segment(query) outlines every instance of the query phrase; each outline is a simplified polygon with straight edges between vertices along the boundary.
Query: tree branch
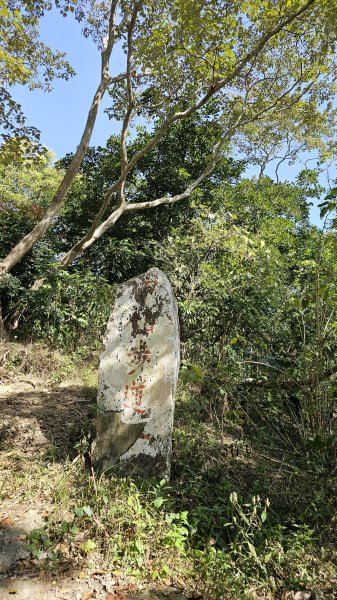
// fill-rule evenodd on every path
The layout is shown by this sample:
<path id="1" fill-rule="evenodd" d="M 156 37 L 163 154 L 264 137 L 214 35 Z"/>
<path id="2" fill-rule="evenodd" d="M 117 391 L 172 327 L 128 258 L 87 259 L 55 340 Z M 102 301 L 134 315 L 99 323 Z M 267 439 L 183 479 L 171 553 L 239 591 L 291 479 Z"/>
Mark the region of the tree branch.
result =
<path id="1" fill-rule="evenodd" d="M 129 27 L 129 36 L 130 40 L 128 73 L 126 75 L 128 82 L 129 107 L 125 116 L 121 148 L 123 163 L 120 176 L 115 184 L 106 191 L 103 203 L 95 221 L 101 217 L 109 203 L 114 192 L 118 192 L 120 205 L 105 222 L 98 226 L 91 236 L 87 235 L 82 249 L 88 247 L 110 227 L 123 214 L 124 210 L 141 210 L 164 204 L 171 204 L 187 197 L 212 170 L 218 159 L 215 154 L 201 175 L 182 193 L 171 198 L 167 197 L 159 198 L 150 202 L 135 204 L 124 204 L 124 187 L 127 177 L 139 160 L 156 146 L 170 126 L 175 122 L 189 117 L 201 108 L 218 92 L 237 78 L 248 64 L 252 62 L 263 50 L 270 40 L 282 30 L 307 11 L 315 4 L 316 0 L 308 0 L 303 6 L 282 20 L 270 30 L 265 32 L 246 55 L 237 61 L 236 65 L 225 78 L 215 81 L 198 101 L 184 111 L 178 111 L 167 117 L 151 140 L 128 161 L 125 142 L 126 135 L 132 114 L 132 99 L 131 74 L 132 18 Z M 59 211 L 65 196 L 80 166 L 88 146 L 100 103 L 107 87 L 113 80 L 109 75 L 109 60 L 116 37 L 115 32 L 115 22 L 118 0 L 112 0 L 110 10 L 108 38 L 102 49 L 102 78 L 94 97 L 80 144 L 67 170 L 63 180 L 50 206 L 42 219 L 27 236 L 22 239 L 0 264 L 0 272 L 7 272 L 25 255 L 44 234 Z M 141 3 L 137 3 L 134 8 L 135 19 Z M 219 151 L 224 142 L 220 141 Z M 228 132 L 223 139 L 228 140 Z M 124 74 L 117 78 L 125 78 Z M 90 232 L 94 229 L 92 225 Z"/>
<path id="2" fill-rule="evenodd" d="M 255 59 L 261 52 L 270 40 L 274 37 L 285 27 L 290 24 L 310 8 L 317 0 L 308 0 L 308 2 L 301 8 L 294 12 L 272 29 L 264 34 L 256 44 L 254 48 L 241 59 L 233 70 L 227 77 L 222 79 L 211 85 L 199 101 L 184 111 L 179 111 L 170 116 L 164 121 L 150 141 L 140 150 L 133 155 L 123 173 L 118 180 L 110 189 L 111 193 L 115 192 L 123 179 L 125 179 L 130 172 L 139 161 L 143 157 L 157 145 L 170 126 L 175 122 L 190 117 L 201 108 L 219 91 L 234 80 L 242 71 L 246 65 Z"/>
<path id="3" fill-rule="evenodd" d="M 80 255 L 83 251 L 89 247 L 109 229 L 112 227 L 124 212 L 144 210 L 157 207 L 164 204 L 167 205 L 176 203 L 187 198 L 212 171 L 221 157 L 221 151 L 224 145 L 231 137 L 234 132 L 242 121 L 244 113 L 244 106 L 238 118 L 227 131 L 221 139 L 214 147 L 211 159 L 199 177 L 186 188 L 183 192 L 172 197 L 166 196 L 161 197 L 154 200 L 140 203 L 126 203 L 121 199 L 121 193 L 124 200 L 124 187 L 129 165 L 131 161 L 126 165 L 124 171 L 126 174 L 124 179 L 118 181 L 106 191 L 101 209 L 98 214 L 99 220 L 96 218 L 86 235 L 73 246 L 66 255 L 64 255 L 60 262 L 60 266 L 67 266 Z M 262 115 L 274 109 L 281 100 L 294 89 L 294 84 L 270 105 L 261 111 L 246 120 L 243 124 L 246 125 L 260 119 Z M 108 205 L 111 199 L 112 194 L 117 191 L 119 194 L 119 200 L 118 207 L 104 222 L 99 225 L 98 224 Z M 302 97 L 306 90 L 304 90 L 301 94 L 296 97 L 294 104 Z"/>
<path id="4" fill-rule="evenodd" d="M 121 167 L 121 175 L 124 172 L 128 164 L 128 160 L 126 144 L 126 139 L 132 117 L 134 113 L 135 103 L 135 96 L 132 83 L 133 55 L 133 31 L 135 26 L 137 15 L 144 0 L 141 0 L 135 4 L 127 30 L 127 45 L 128 49 L 127 54 L 127 68 L 126 72 L 127 76 L 127 108 L 123 122 L 122 128 L 120 145 Z M 125 200 L 121 186 L 120 193 L 120 202 L 125 204 Z"/>
<path id="5" fill-rule="evenodd" d="M 192 192 L 213 170 L 218 161 L 221 159 L 221 154 L 223 147 L 231 135 L 231 133 L 238 125 L 243 116 L 242 112 L 231 128 L 214 147 L 211 158 L 203 171 L 196 180 L 189 185 L 183 192 L 172 197 L 163 197 L 149 202 L 129 204 L 120 204 L 106 220 L 94 230 L 92 226 L 89 232 L 61 259 L 60 266 L 68 266 L 82 252 L 89 247 L 109 229 L 114 225 L 124 212 L 143 210 L 165 204 L 173 204 L 190 196 Z M 105 194 L 105 203 L 110 197 L 110 189 Z"/>
<path id="6" fill-rule="evenodd" d="M 9 272 L 19 261 L 41 238 L 45 233 L 62 206 L 65 197 L 79 169 L 89 144 L 100 104 L 108 86 L 113 82 L 125 78 L 125 75 L 120 75 L 115 78 L 111 78 L 109 74 L 109 62 L 111 53 L 115 40 L 115 19 L 118 0 L 113 0 L 111 3 L 109 23 L 109 29 L 108 38 L 102 53 L 102 60 L 101 79 L 93 98 L 89 111 L 83 133 L 78 147 L 58 189 L 50 205 L 46 211 L 43 217 L 36 225 L 33 230 L 23 237 L 20 241 L 0 263 L 0 273 Z"/>

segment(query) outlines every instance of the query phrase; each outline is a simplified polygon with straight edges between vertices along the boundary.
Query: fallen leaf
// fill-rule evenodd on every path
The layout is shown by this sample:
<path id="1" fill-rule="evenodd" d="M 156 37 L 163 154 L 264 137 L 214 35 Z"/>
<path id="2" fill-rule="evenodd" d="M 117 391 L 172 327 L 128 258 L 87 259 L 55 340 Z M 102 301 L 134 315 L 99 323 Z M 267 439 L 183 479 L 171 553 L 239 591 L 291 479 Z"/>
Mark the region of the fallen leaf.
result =
<path id="1" fill-rule="evenodd" d="M 78 575 L 79 578 L 82 579 L 86 577 L 86 573 L 83 571 L 81 571 Z"/>
<path id="2" fill-rule="evenodd" d="M 13 519 L 9 517 L 4 517 L 0 522 L 0 527 L 6 527 L 10 526 L 14 523 Z"/>
<path id="3" fill-rule="evenodd" d="M 30 564 L 31 562 L 29 558 L 25 559 L 21 561 L 24 566 L 28 568 L 29 566 L 30 568 Z"/>
<path id="4" fill-rule="evenodd" d="M 38 577 L 43 577 L 45 574 L 45 572 L 42 568 L 38 573 Z"/>
<path id="5" fill-rule="evenodd" d="M 82 593 L 81 600 L 88 600 L 96 597 L 96 592 L 94 589 L 93 591 L 85 592 L 83 594 Z"/>
<path id="6" fill-rule="evenodd" d="M 62 554 L 67 555 L 69 555 L 69 549 L 67 545 L 63 543 L 60 543 L 58 548 Z"/>
<path id="7" fill-rule="evenodd" d="M 98 569 L 94 571 L 89 575 L 92 577 L 94 577 L 98 575 L 102 575 L 106 574 L 106 571 Z"/>
<path id="8" fill-rule="evenodd" d="M 9 594 L 16 594 L 17 592 L 18 591 L 14 588 L 9 588 L 8 591 Z"/>

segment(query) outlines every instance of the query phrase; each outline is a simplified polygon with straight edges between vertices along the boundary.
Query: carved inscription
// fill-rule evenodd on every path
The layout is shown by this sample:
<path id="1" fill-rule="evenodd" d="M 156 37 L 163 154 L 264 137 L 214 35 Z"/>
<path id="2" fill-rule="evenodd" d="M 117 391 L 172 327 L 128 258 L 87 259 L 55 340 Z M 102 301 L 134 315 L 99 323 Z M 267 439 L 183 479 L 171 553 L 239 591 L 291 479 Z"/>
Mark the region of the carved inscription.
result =
<path id="1" fill-rule="evenodd" d="M 176 302 L 169 281 L 159 269 L 150 269 L 147 273 L 129 281 L 118 289 L 114 308 L 109 321 L 105 341 L 105 350 L 101 357 L 99 393 L 98 401 L 99 413 L 97 427 L 97 439 L 93 449 L 93 458 L 101 469 L 106 470 L 116 466 L 122 474 L 153 475 L 168 477 L 170 468 L 171 441 L 176 383 L 179 365 L 179 332 Z"/>

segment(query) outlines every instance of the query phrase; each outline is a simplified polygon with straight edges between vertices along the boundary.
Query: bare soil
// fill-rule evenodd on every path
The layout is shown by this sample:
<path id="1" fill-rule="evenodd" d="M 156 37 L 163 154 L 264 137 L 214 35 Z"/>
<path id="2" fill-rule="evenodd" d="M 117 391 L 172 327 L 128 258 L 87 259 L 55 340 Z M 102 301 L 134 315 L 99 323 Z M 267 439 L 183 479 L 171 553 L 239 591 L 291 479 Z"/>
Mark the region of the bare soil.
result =
<path id="1" fill-rule="evenodd" d="M 64 381 L 57 385 L 29 375 L 3 376 L 0 389 L 0 470 L 2 483 L 8 478 L 15 483 L 15 472 L 22 476 L 22 468 L 26 469 L 27 485 L 29 484 L 29 472 L 43 461 L 48 467 L 48 457 L 51 461 L 60 460 L 66 455 L 76 457 L 75 443 L 94 429 L 95 407 L 95 392 L 76 380 Z M 36 490 L 27 499 L 27 489 L 17 488 L 14 483 L 12 492 L 2 492 L 0 486 L 0 599 L 5 600 L 12 598 L 19 600 L 88 600 L 93 597 L 99 600 L 174 598 L 180 600 L 185 598 L 178 589 L 167 586 L 158 587 L 154 590 L 141 586 L 131 579 L 125 579 L 121 573 L 116 574 L 103 571 L 99 565 L 88 561 L 73 565 L 65 564 L 64 570 L 55 574 L 44 571 L 27 549 L 27 537 L 32 530 L 43 526 L 49 509 L 48 500 Z"/>

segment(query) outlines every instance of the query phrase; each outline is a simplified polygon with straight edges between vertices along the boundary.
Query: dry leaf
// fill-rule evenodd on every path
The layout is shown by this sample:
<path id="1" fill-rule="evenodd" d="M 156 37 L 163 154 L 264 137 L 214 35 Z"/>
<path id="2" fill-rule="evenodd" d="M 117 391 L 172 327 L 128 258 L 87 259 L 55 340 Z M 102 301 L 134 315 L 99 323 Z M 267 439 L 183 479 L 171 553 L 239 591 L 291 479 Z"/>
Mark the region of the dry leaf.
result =
<path id="1" fill-rule="evenodd" d="M 9 594 L 16 594 L 17 592 L 18 591 L 14 588 L 9 588 L 8 591 Z"/>
<path id="2" fill-rule="evenodd" d="M 14 522 L 12 518 L 8 517 L 4 517 L 0 522 L 0 527 L 4 527 L 3 528 L 13 525 Z"/>
<path id="3" fill-rule="evenodd" d="M 82 593 L 81 600 L 88 600 L 96 597 L 96 592 L 94 589 L 93 591 L 85 592 L 83 594 Z"/>
<path id="4" fill-rule="evenodd" d="M 86 573 L 83 571 L 81 571 L 78 575 L 79 578 L 82 579 L 86 577 Z"/>
<path id="5" fill-rule="evenodd" d="M 209 539 L 208 537 L 207 544 L 209 546 L 214 546 L 216 544 L 216 540 L 212 537 L 210 537 Z"/>
<path id="6" fill-rule="evenodd" d="M 60 543 L 58 548 L 62 554 L 67 555 L 69 555 L 69 549 L 67 545 L 63 543 Z"/>

